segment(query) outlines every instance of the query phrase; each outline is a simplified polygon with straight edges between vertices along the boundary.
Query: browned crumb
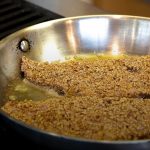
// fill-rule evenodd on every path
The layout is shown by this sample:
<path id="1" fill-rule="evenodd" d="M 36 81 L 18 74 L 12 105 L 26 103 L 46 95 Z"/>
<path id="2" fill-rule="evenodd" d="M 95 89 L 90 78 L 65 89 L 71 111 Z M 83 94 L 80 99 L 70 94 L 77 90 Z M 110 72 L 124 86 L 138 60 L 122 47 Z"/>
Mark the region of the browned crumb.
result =
<path id="1" fill-rule="evenodd" d="M 106 98 L 101 98 L 94 96 L 81 96 L 77 97 L 72 97 L 52 98 L 47 100 L 37 101 L 28 100 L 22 101 L 9 101 L 4 105 L 2 109 L 9 114 L 9 115 L 26 123 L 47 131 L 54 132 L 60 134 L 91 139 L 102 140 L 128 140 L 143 139 L 150 138 L 150 99 L 130 98 L 112 98 L 104 97 Z"/>
<path id="2" fill-rule="evenodd" d="M 68 61 L 67 62 L 41 63 L 31 60 L 25 57 L 22 58 L 22 64 L 21 69 L 28 80 L 38 85 L 47 86 L 56 90 L 60 94 L 66 96 L 37 101 L 9 101 L 1 108 L 11 116 L 33 126 L 50 132 L 54 132 L 60 134 L 91 139 L 102 140 L 130 140 L 150 138 L 150 82 L 149 84 L 150 76 L 150 56 L 128 56 L 115 59 L 111 58 L 107 59 L 82 59 L 78 61 L 74 60 Z"/>
<path id="3" fill-rule="evenodd" d="M 150 98 L 150 82 L 149 84 L 150 76 L 150 55 L 146 56 L 131 56 L 123 57 L 116 59 L 111 58 L 107 59 L 99 59 L 101 58 L 93 59 L 85 59 L 77 61 L 75 60 L 59 63 L 42 63 L 31 60 L 25 57 L 22 58 L 22 66 L 21 68 L 24 73 L 26 78 L 30 81 L 36 84 L 46 86 L 53 88 L 57 91 L 62 95 L 70 95 L 79 96 L 96 95 L 100 97 L 106 97 L 104 96 L 111 97 L 135 97 Z"/>

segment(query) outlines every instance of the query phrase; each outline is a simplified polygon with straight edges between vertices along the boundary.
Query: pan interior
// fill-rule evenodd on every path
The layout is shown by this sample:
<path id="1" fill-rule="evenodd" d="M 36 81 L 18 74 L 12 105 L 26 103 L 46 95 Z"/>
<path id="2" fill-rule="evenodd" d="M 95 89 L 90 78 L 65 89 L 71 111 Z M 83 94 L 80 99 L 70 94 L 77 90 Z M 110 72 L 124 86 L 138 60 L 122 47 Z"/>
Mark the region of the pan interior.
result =
<path id="1" fill-rule="evenodd" d="M 7 37 L 0 42 L 0 103 L 3 103 L 4 99 L 4 90 L 10 81 L 16 79 L 16 78 L 21 79 L 20 70 L 20 62 L 22 55 L 24 55 L 34 60 L 42 62 L 46 61 L 50 62 L 58 60 L 63 61 L 73 56 L 97 55 L 101 54 L 104 55 L 116 56 L 126 54 L 146 55 L 150 53 L 150 18 L 135 17 L 129 16 L 105 15 L 91 16 L 69 18 L 51 21 L 39 24 L 22 30 Z M 19 50 L 19 43 L 23 40 L 29 41 L 28 42 L 30 50 L 23 52 Z"/>

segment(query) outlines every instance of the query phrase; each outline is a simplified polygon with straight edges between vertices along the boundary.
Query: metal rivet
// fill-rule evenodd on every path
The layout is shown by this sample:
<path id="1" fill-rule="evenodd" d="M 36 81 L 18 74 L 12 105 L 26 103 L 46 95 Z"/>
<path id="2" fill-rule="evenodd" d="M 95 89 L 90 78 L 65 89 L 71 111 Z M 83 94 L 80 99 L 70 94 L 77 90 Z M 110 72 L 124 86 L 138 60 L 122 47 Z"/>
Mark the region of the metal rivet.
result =
<path id="1" fill-rule="evenodd" d="M 29 42 L 26 40 L 22 40 L 21 42 L 20 40 L 19 46 L 20 50 L 24 52 L 27 52 L 30 48 Z"/>

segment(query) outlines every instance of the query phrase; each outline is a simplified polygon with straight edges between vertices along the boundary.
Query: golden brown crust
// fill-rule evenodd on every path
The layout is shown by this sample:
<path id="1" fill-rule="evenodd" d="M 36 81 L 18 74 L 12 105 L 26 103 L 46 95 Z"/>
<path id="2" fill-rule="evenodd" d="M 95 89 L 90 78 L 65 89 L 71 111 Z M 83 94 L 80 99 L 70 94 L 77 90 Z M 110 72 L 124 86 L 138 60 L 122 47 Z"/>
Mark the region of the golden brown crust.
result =
<path id="1" fill-rule="evenodd" d="M 30 81 L 36 84 L 53 88 L 61 94 L 66 96 L 37 101 L 9 101 L 4 105 L 2 109 L 15 118 L 21 120 L 26 123 L 42 129 L 64 135 L 100 140 L 130 140 L 150 138 L 150 74 L 150 56 L 128 56 L 115 59 L 111 58 L 107 59 L 102 59 L 98 58 L 94 59 L 73 60 L 60 63 L 40 63 L 29 59 L 25 57 L 22 58 L 22 64 L 21 69 L 24 73 L 26 78 Z"/>
<path id="2" fill-rule="evenodd" d="M 150 97 L 149 92 L 150 94 L 150 82 L 149 84 L 150 76 L 150 56 L 127 56 L 129 57 L 124 57 L 116 59 L 111 58 L 107 59 L 102 59 L 96 58 L 98 59 L 92 60 L 86 59 L 78 61 L 74 61 L 74 60 L 66 62 L 60 63 L 41 63 L 33 61 L 25 57 L 22 58 L 22 68 L 21 68 L 24 73 L 26 78 L 30 81 L 36 84 L 41 85 L 48 86 L 54 89 L 62 94 L 71 95 L 80 95 L 84 96 L 89 95 L 96 95 L 102 97 L 111 97 L 115 96 L 120 97 Z"/>
<path id="3" fill-rule="evenodd" d="M 3 110 L 5 111 L 13 117 L 17 119 L 21 120 L 26 123 L 50 132 L 54 132 L 59 134 L 72 136 L 100 140 L 128 140 L 143 139 L 150 138 L 150 99 L 124 98 L 109 98 L 107 97 L 103 98 L 99 98 L 95 96 L 92 97 L 88 96 L 81 96 L 77 97 L 72 97 L 52 98 L 47 100 L 37 101 L 28 100 L 24 101 L 9 101 L 3 106 Z"/>

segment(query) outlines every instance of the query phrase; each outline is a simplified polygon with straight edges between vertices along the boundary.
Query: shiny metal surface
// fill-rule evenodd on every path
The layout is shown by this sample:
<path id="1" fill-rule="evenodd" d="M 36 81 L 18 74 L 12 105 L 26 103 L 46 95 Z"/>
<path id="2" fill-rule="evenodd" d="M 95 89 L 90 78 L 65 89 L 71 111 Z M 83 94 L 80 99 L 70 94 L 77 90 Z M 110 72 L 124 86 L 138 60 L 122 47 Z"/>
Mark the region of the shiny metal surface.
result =
<path id="1" fill-rule="evenodd" d="M 49 61 L 49 62 L 57 60 L 65 60 L 65 58 L 69 56 L 73 56 L 85 54 L 106 54 L 110 55 L 129 54 L 133 54 L 144 55 L 150 53 L 150 43 L 149 45 L 150 37 L 150 20 L 147 18 L 126 16 L 108 15 L 103 15 L 99 16 L 90 16 L 69 18 L 65 19 L 61 19 L 43 23 L 30 27 L 18 32 L 15 34 L 1 41 L 3 43 L 10 39 L 10 45 L 9 49 L 12 49 L 12 41 L 14 46 L 18 44 L 14 42 L 20 42 L 15 38 L 22 39 L 26 39 L 30 42 L 31 48 L 30 52 L 27 53 L 28 57 L 38 61 Z"/>
<path id="2" fill-rule="evenodd" d="M 43 23 L 24 29 L 13 34 L 0 41 L 0 104 L 3 104 L 3 94 L 6 87 L 8 83 L 12 80 L 16 78 L 20 78 L 20 64 L 21 56 L 24 55 L 34 60 L 43 62 L 46 61 L 52 62 L 58 60 L 63 61 L 69 57 L 81 55 L 90 55 L 92 54 L 97 55 L 102 54 L 113 55 L 118 56 L 116 55 L 126 54 L 145 55 L 150 54 L 150 19 L 146 18 L 130 16 L 106 15 L 100 15 L 98 16 L 89 16 L 69 18 L 56 20 Z M 15 126 L 21 126 L 21 128 L 27 128 L 33 132 L 37 132 L 41 137 L 41 135 L 46 136 L 47 139 L 51 139 L 54 135 L 48 134 L 39 130 L 34 131 L 30 128 L 23 124 L 20 125 L 18 122 L 11 119 L 6 115 L 3 117 L 10 120 L 8 121 L 18 124 Z M 30 44 L 30 51 L 24 53 L 19 50 L 18 45 L 21 39 L 27 39 Z M 132 146 L 138 142 L 139 142 L 140 146 L 136 148 L 144 148 L 144 150 L 148 150 L 150 145 L 150 140 L 145 140 L 141 141 L 127 142 L 132 144 Z M 56 138 L 60 136 L 55 134 L 55 141 L 60 140 Z M 67 138 L 63 138 L 63 140 L 67 140 Z M 84 142 L 82 143 L 88 143 L 89 141 Z M 114 143 L 117 144 L 117 142 Z"/>
<path id="3" fill-rule="evenodd" d="M 19 43 L 19 47 L 21 51 L 26 52 L 30 49 L 30 46 L 28 41 L 26 40 L 21 40 Z"/>
<path id="4" fill-rule="evenodd" d="M 49 22 L 32 27 L 27 29 L 27 31 L 30 31 L 37 36 L 35 36 L 34 40 L 28 39 L 32 41 L 37 44 L 32 45 L 32 49 L 28 55 L 33 59 L 40 61 L 45 61 L 64 60 L 66 56 L 78 55 L 87 54 L 100 54 L 98 53 L 105 54 L 115 55 L 124 54 L 136 54 L 141 55 L 150 53 L 150 43 L 149 45 L 150 37 L 150 23 L 149 19 L 140 18 L 125 16 L 126 17 L 120 16 L 90 16 L 88 17 L 84 17 L 68 19 L 64 19 L 56 21 Z"/>

